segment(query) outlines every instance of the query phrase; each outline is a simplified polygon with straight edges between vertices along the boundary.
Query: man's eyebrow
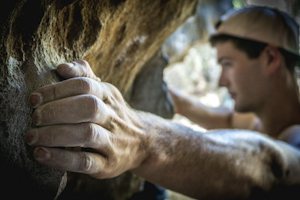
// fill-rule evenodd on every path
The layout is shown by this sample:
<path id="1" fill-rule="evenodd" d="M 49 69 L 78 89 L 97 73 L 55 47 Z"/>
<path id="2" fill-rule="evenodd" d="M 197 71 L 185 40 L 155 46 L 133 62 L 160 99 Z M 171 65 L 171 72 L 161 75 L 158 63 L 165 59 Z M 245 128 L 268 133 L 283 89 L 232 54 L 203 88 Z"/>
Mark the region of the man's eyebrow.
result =
<path id="1" fill-rule="evenodd" d="M 220 64 L 223 60 L 228 59 L 234 59 L 231 57 L 227 57 L 226 56 L 218 58 L 217 62 Z"/>

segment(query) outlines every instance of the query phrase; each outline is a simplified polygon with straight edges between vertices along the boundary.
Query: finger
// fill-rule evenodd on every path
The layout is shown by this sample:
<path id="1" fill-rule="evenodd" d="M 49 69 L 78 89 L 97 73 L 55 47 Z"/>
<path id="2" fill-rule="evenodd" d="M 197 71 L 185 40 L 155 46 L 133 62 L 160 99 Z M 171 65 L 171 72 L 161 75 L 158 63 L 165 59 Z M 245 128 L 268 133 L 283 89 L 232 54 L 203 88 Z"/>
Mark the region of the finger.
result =
<path id="1" fill-rule="evenodd" d="M 100 83 L 95 81 L 95 80 L 87 78 L 75 78 L 60 82 L 40 88 L 35 91 L 31 94 L 29 98 L 29 102 L 32 107 L 36 108 L 40 106 L 49 102 L 65 98 L 83 94 L 88 94 L 96 96 L 101 99 L 103 100 L 107 99 L 108 94 L 110 93 L 110 89 L 107 85 L 109 84 L 105 83 Z"/>
<path id="2" fill-rule="evenodd" d="M 106 156 L 110 155 L 112 151 L 112 147 L 110 141 L 110 132 L 98 125 L 91 123 L 84 123 L 80 124 L 68 125 L 63 125 L 49 126 L 33 129 L 30 130 L 27 134 L 27 143 L 32 146 L 57 147 L 79 147 L 90 148 Z"/>
<path id="3" fill-rule="evenodd" d="M 105 126 L 108 120 L 113 113 L 100 99 L 92 95 L 78 95 L 80 96 L 70 97 L 48 103 L 41 106 L 34 111 L 32 119 L 34 124 L 38 126 L 54 125 L 83 123 L 85 122 L 96 123 Z"/>
<path id="4" fill-rule="evenodd" d="M 37 147 L 34 151 L 34 156 L 37 161 L 42 164 L 51 167 L 62 170 L 73 172 L 88 174 L 92 175 L 93 174 L 98 174 L 106 168 L 107 164 L 107 159 L 101 155 L 96 153 L 88 152 L 78 152 L 61 149 L 53 148 L 49 148 Z"/>
<path id="5" fill-rule="evenodd" d="M 63 77 L 67 79 L 77 77 L 85 77 L 94 79 L 96 81 L 101 81 L 101 79 L 95 75 L 90 66 L 88 62 L 84 60 L 77 60 L 70 63 L 66 63 L 62 64 L 57 67 L 57 72 Z"/>

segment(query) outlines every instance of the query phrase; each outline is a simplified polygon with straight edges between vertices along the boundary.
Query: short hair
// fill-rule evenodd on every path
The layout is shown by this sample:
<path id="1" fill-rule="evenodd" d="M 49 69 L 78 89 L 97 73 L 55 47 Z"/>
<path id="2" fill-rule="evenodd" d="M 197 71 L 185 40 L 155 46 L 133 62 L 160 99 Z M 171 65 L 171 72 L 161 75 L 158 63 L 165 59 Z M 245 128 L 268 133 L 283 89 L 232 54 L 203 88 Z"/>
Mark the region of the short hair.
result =
<path id="1" fill-rule="evenodd" d="M 249 59 L 254 59 L 259 57 L 261 53 L 265 48 L 268 44 L 266 43 L 256 41 L 237 37 L 224 34 L 219 34 L 221 35 L 213 35 L 209 40 L 212 46 L 214 46 L 219 42 L 223 42 L 230 41 L 233 43 L 234 47 L 241 51 L 245 52 Z M 296 65 L 298 58 L 299 57 L 287 51 L 282 48 L 278 47 L 278 48 L 280 52 L 283 56 L 284 57 L 286 66 L 291 73 L 293 74 L 294 72 L 294 68 Z"/>

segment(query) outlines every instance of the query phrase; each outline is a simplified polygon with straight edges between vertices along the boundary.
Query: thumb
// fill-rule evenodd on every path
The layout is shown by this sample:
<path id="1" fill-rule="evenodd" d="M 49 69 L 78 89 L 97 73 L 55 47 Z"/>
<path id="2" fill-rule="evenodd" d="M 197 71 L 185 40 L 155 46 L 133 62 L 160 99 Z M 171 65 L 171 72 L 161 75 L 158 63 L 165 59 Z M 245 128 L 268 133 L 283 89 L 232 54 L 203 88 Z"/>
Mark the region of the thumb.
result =
<path id="1" fill-rule="evenodd" d="M 88 62 L 84 60 L 77 60 L 70 63 L 65 63 L 61 64 L 57 67 L 57 71 L 62 77 L 67 79 L 71 78 L 80 77 L 85 77 L 93 79 L 97 81 L 101 81 L 101 79 L 94 74 Z"/>

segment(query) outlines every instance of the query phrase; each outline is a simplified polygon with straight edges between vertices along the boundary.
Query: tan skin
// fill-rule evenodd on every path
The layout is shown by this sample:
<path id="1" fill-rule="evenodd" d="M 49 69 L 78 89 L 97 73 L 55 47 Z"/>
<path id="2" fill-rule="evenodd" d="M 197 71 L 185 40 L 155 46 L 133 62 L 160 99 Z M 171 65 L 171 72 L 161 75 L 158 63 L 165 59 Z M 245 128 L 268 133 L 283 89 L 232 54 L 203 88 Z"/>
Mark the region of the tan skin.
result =
<path id="1" fill-rule="evenodd" d="M 295 124 L 300 124 L 300 106 L 298 96 L 298 87 L 295 82 L 293 76 L 287 69 L 285 65 L 284 59 L 276 47 L 271 46 L 267 46 L 258 59 L 249 59 L 246 54 L 236 49 L 230 41 L 216 44 L 218 58 L 218 62 L 222 68 L 222 72 L 219 81 L 219 86 L 223 86 L 227 88 L 230 95 L 236 101 L 234 111 L 221 108 L 209 108 L 172 90 L 170 91 L 175 104 L 176 111 L 193 121 L 208 129 L 219 128 L 239 128 L 260 131 L 276 138 L 288 127 Z"/>
<path id="2" fill-rule="evenodd" d="M 169 92 L 171 96 L 174 103 L 175 113 L 179 114 L 186 117 L 193 122 L 208 130 L 215 129 L 243 129 L 257 131 L 261 131 L 261 123 L 257 116 L 253 113 L 239 113 L 229 108 L 225 107 L 209 107 L 204 105 L 200 102 L 186 95 L 184 95 L 172 88 L 169 88 Z"/>
<path id="3" fill-rule="evenodd" d="M 266 190 L 273 186 L 273 182 L 294 184 L 299 179 L 295 179 L 300 169 L 299 163 L 294 161 L 300 158 L 300 153 L 284 143 L 274 141 L 269 138 L 257 133 L 248 131 L 228 131 L 220 130 L 207 133 L 196 132 L 190 129 L 149 114 L 137 112 L 128 107 L 117 89 L 110 84 L 101 82 L 92 72 L 87 62 L 83 61 L 76 61 L 71 64 L 67 63 L 58 66 L 57 70 L 59 74 L 67 80 L 38 89 L 30 96 L 29 103 L 36 109 L 33 115 L 33 121 L 39 127 L 29 131 L 27 135 L 27 143 L 35 148 L 34 155 L 39 163 L 55 168 L 75 172 L 84 173 L 100 179 L 114 177 L 128 170 L 133 172 L 151 182 L 195 198 L 219 199 L 246 198 L 250 195 L 253 186 Z M 270 171 L 269 163 L 277 163 L 284 176 L 279 179 Z M 93 150 L 77 152 L 55 147 L 83 147 Z M 289 173 L 285 173 L 288 169 Z"/>
<path id="4" fill-rule="evenodd" d="M 248 59 L 246 55 L 238 50 L 234 51 L 225 51 L 229 48 L 234 50 L 234 48 L 230 42 L 217 44 L 218 60 L 223 70 L 220 80 L 220 85 L 227 87 L 229 92 L 236 101 L 235 110 L 239 112 L 253 112 L 260 118 L 263 125 L 262 133 L 263 132 L 275 138 L 286 128 L 294 124 L 300 124 L 300 106 L 297 87 L 296 83 L 292 74 L 290 73 L 285 65 L 284 59 L 277 48 L 269 45 L 264 50 L 258 59 Z M 241 57 L 238 61 L 234 55 Z M 225 65 L 229 65 L 228 69 Z"/>

